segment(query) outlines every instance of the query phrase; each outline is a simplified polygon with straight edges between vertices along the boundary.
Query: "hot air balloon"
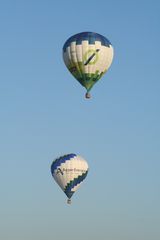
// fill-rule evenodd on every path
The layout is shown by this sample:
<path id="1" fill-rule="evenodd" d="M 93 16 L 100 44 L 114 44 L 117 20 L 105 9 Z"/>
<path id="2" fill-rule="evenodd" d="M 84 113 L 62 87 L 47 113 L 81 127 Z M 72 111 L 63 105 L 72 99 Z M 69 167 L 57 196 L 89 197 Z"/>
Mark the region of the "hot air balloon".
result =
<path id="1" fill-rule="evenodd" d="M 72 36 L 65 43 L 63 47 L 63 56 L 64 62 L 66 66 L 71 73 L 87 91 L 86 98 L 90 98 L 91 97 L 89 92 L 94 85 L 108 70 L 112 62 L 113 56 L 113 48 L 109 40 L 103 36 L 97 33 L 91 32 L 83 32 Z"/>
<path id="2" fill-rule="evenodd" d="M 74 193 L 80 186 L 83 181 L 86 177 L 88 172 L 88 165 L 86 161 L 80 156 L 72 153 L 60 157 L 53 161 L 52 165 L 51 166 L 51 172 L 53 177 L 57 183 L 67 196 L 68 198 L 67 203 L 70 204 L 71 202 L 71 198 Z"/>

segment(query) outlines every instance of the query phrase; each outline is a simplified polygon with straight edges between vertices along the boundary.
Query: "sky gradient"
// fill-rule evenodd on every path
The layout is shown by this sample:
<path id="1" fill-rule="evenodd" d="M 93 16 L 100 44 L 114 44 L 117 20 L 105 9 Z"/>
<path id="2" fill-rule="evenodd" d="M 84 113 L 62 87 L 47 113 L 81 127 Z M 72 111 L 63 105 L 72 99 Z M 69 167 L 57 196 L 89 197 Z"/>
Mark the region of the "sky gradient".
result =
<path id="1" fill-rule="evenodd" d="M 68 1 L 34 0 L 22 1 L 0 0 L 0 84 L 0 147 L 0 239 L 7 240 L 76 240 L 145 240 L 160 240 L 160 173 L 160 63 L 159 59 L 160 51 L 160 30 L 159 26 L 160 18 L 160 2 L 155 0 L 115 1 Z M 91 89 L 92 99 L 87 101 L 84 97 L 85 90 L 70 74 L 63 63 L 62 54 L 62 48 L 65 41 L 72 35 L 84 31 L 91 31 L 99 33 L 107 37 L 112 43 L 115 53 L 113 63 L 107 74 Z M 78 154 L 85 158 L 89 164 L 90 170 L 86 179 L 79 190 L 74 194 L 71 207 L 67 205 L 65 195 L 51 177 L 50 168 L 52 162 L 57 156 L 72 152 Z"/>

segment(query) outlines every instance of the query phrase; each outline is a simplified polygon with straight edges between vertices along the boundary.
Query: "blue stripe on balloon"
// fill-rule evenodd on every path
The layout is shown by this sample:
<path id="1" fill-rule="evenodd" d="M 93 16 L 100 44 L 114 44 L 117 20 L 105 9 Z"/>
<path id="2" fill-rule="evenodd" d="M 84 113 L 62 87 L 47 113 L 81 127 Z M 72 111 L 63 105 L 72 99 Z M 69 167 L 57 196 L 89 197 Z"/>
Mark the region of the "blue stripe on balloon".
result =
<path id="1" fill-rule="evenodd" d="M 70 191 L 66 192 L 65 190 L 65 193 L 69 199 L 71 198 L 74 193 L 73 191 L 68 192 Z"/>
<path id="2" fill-rule="evenodd" d="M 70 190 L 72 189 L 80 183 L 85 179 L 88 173 L 88 171 L 86 171 L 86 172 L 74 179 L 68 183 L 64 191 L 68 198 L 71 198 L 74 192 Z"/>
<path id="3" fill-rule="evenodd" d="M 63 163 L 67 162 L 66 161 L 71 159 L 75 157 L 76 156 L 78 155 L 75 154 L 68 154 L 63 156 L 59 158 L 58 158 L 52 163 L 51 168 L 51 173 L 53 174 L 56 169 Z"/>
<path id="4" fill-rule="evenodd" d="M 76 45 L 81 45 L 83 40 L 84 42 L 86 39 L 89 43 L 90 44 L 95 44 L 95 41 L 100 41 L 101 43 L 101 45 L 105 46 L 110 47 L 111 43 L 108 39 L 101 35 L 96 33 L 90 32 L 83 32 L 78 34 L 77 34 L 69 38 L 65 43 L 63 47 L 63 51 L 65 52 L 67 48 L 72 42 L 76 42 Z"/>

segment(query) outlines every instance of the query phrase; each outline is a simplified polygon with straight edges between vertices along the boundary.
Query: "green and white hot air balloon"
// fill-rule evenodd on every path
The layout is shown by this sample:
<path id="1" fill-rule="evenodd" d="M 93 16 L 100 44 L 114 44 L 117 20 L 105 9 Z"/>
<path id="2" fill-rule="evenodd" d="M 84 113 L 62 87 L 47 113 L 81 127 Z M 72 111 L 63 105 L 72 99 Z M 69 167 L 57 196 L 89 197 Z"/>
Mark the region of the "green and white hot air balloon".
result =
<path id="1" fill-rule="evenodd" d="M 91 98 L 89 93 L 91 89 L 94 85 L 108 70 L 112 62 L 113 58 L 113 49 L 112 45 L 108 39 L 101 35 L 93 32 L 83 32 L 75 35 L 69 38 L 65 43 L 63 47 L 63 56 L 64 62 L 66 66 L 71 73 L 87 91 L 86 98 Z"/>

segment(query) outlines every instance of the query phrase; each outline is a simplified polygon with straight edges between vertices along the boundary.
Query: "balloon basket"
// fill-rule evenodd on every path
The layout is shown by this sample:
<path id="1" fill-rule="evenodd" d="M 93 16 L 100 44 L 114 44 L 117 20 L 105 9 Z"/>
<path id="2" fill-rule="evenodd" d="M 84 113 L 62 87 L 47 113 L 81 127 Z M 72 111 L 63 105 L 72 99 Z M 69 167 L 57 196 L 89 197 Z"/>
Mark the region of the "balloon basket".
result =
<path id="1" fill-rule="evenodd" d="M 67 204 L 71 204 L 71 199 L 67 199 Z"/>
<path id="2" fill-rule="evenodd" d="M 87 99 L 90 99 L 91 97 L 91 95 L 88 91 L 85 95 L 86 100 Z"/>

